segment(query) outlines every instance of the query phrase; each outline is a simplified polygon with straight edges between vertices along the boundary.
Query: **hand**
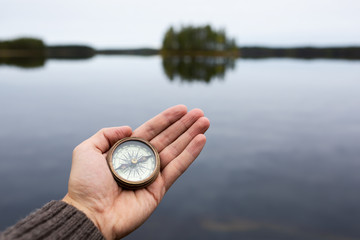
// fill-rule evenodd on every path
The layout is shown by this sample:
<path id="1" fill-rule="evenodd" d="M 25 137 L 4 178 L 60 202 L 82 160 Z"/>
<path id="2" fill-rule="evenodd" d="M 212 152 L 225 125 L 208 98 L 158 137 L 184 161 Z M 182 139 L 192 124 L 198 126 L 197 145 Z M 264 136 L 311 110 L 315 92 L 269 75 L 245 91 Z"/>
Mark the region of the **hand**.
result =
<path id="1" fill-rule="evenodd" d="M 185 106 L 179 105 L 170 108 L 159 114 L 139 127 L 132 133 L 130 127 L 116 127 L 103 129 L 79 145 L 74 150 L 67 195 L 62 200 L 84 212 L 100 230 L 106 239 L 117 239 L 125 236 L 136 229 L 148 218 L 158 205 L 166 192 L 180 175 L 184 172 L 200 153 L 206 141 L 204 134 L 210 124 L 207 118 L 205 118 L 202 111 L 196 108 L 188 113 Z M 125 190 L 117 185 L 107 165 L 106 158 L 107 152 L 114 143 L 123 138 L 129 136 L 140 137 L 149 141 L 158 150 L 161 161 L 161 171 L 156 180 L 146 188 L 137 190 Z"/>

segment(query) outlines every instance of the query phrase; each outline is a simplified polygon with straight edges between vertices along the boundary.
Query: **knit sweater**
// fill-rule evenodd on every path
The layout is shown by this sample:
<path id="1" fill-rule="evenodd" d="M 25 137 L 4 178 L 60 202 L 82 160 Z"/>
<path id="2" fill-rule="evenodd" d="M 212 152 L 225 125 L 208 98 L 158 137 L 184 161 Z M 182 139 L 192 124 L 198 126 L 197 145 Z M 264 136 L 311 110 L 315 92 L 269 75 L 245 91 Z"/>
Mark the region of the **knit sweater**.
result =
<path id="1" fill-rule="evenodd" d="M 62 201 L 51 201 L 25 218 L 21 220 L 15 225 L 10 227 L 0 234 L 0 240 L 17 239 L 21 240 L 30 239 L 90 239 L 88 240 L 104 239 L 101 233 L 89 218 L 85 214 L 74 207 Z"/>

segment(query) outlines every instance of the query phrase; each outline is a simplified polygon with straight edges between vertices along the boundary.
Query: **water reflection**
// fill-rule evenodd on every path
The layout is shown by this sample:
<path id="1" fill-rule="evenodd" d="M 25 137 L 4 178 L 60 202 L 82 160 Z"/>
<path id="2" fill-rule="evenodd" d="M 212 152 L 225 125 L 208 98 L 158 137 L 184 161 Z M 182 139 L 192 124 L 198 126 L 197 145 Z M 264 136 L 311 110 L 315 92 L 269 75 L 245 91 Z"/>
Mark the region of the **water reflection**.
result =
<path id="1" fill-rule="evenodd" d="M 23 58 L 0 58 L 0 66 L 3 65 L 8 65 L 17 67 L 22 68 L 39 68 L 44 66 L 46 61 L 46 58 L 44 57 L 33 57 L 35 58 L 29 57 L 25 57 Z"/>
<path id="2" fill-rule="evenodd" d="M 226 71 L 235 69 L 236 65 L 236 59 L 231 57 L 209 56 L 169 56 L 162 58 L 162 64 L 164 72 L 168 79 L 172 81 L 178 78 L 181 81 L 193 82 L 198 81 L 209 83 L 214 79 L 224 79 L 225 77 Z M 44 66 L 48 58 L 44 57 L 27 57 L 25 58 L 0 58 L 0 65 L 8 65 L 23 68 L 39 68 Z M 87 58 L 78 58 L 81 60 L 85 60 Z"/>
<path id="3" fill-rule="evenodd" d="M 190 82 L 197 81 L 202 81 L 208 83 L 213 79 L 224 79 L 227 70 L 235 68 L 235 58 L 222 57 L 188 56 L 172 56 L 170 57 L 163 57 L 162 60 L 163 69 L 167 77 L 172 81 L 178 78 L 182 81 L 186 81 Z"/>

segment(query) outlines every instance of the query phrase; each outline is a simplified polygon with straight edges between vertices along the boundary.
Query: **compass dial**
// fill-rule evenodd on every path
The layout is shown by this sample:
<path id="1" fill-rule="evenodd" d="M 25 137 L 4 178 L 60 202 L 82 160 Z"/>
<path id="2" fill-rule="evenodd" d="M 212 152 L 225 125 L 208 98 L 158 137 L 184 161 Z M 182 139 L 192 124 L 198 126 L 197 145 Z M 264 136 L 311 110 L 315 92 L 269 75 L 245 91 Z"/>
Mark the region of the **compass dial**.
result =
<path id="1" fill-rule="evenodd" d="M 142 142 L 134 141 L 128 141 L 119 146 L 114 152 L 112 161 L 115 171 L 123 178 L 130 181 L 140 181 L 146 179 L 154 171 L 156 163 L 154 154 L 150 148 Z"/>
<path id="2" fill-rule="evenodd" d="M 159 170 L 159 158 L 158 154 L 153 146 L 145 140 L 137 138 L 125 138 L 116 143 L 110 150 L 108 156 L 108 160 L 109 166 L 115 178 L 121 186 L 128 188 L 138 188 L 146 186 L 155 180 L 158 174 Z"/>

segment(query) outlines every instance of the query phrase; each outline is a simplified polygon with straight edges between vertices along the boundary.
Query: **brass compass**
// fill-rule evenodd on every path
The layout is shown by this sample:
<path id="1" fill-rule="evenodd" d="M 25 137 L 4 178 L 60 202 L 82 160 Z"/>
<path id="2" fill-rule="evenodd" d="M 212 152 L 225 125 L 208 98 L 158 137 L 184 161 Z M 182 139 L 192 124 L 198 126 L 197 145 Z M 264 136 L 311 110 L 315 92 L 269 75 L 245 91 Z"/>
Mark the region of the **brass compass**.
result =
<path id="1" fill-rule="evenodd" d="M 158 175 L 160 170 L 160 158 L 156 149 L 147 141 L 143 139 L 135 137 L 129 137 L 120 140 L 113 145 L 109 151 L 107 157 L 107 161 L 110 169 L 115 179 L 121 187 L 128 189 L 137 189 L 146 187 L 154 181 Z"/>

